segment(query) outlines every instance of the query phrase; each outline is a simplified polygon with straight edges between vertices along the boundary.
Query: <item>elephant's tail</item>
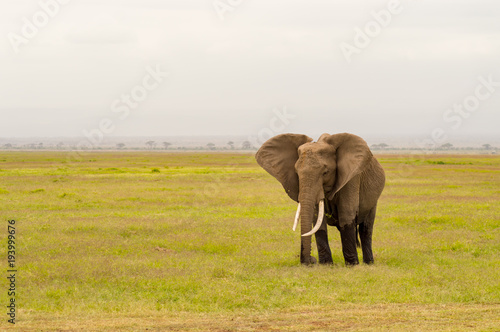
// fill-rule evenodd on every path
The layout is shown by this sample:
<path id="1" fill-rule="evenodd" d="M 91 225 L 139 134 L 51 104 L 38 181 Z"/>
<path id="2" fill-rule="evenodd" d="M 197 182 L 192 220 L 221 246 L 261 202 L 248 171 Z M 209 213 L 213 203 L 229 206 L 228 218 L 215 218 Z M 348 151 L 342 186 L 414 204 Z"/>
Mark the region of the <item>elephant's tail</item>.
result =
<path id="1" fill-rule="evenodd" d="M 360 247 L 359 232 L 359 225 L 356 225 L 356 237 L 355 235 L 356 239 L 356 244 L 358 248 Z"/>

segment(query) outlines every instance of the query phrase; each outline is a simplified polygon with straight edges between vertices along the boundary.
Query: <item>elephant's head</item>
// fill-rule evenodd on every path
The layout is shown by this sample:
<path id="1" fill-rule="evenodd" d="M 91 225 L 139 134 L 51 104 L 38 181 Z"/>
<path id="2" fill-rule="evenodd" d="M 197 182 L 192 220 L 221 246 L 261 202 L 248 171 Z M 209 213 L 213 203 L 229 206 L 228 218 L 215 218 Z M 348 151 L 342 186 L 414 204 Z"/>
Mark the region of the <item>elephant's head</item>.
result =
<path id="1" fill-rule="evenodd" d="M 332 200 L 335 194 L 355 176 L 361 173 L 364 168 L 372 157 L 371 153 L 365 141 L 359 137 L 351 134 L 344 133 L 335 135 L 323 134 L 316 143 L 309 136 L 296 134 L 283 134 L 274 137 L 265 142 L 256 154 L 257 162 L 281 183 L 289 197 L 299 203 L 294 224 L 294 230 L 300 216 L 301 224 L 302 244 L 301 251 L 301 262 L 307 264 L 311 263 L 311 237 L 321 226 L 323 219 L 325 198 Z M 318 206 L 318 218 L 313 230 L 312 227 L 316 206 Z"/>

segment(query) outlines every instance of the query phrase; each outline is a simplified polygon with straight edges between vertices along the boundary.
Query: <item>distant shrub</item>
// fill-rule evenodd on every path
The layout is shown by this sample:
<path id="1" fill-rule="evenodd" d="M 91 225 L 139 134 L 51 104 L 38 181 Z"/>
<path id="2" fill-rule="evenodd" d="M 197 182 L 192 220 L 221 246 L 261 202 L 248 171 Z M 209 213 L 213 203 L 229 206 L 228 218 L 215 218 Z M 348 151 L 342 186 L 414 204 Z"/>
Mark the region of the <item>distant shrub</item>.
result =
<path id="1" fill-rule="evenodd" d="M 464 162 L 448 162 L 440 161 L 428 160 L 425 162 L 429 164 L 446 165 L 471 165 L 474 163 L 468 162 L 470 163 Z"/>
<path id="2" fill-rule="evenodd" d="M 104 171 L 106 171 L 108 173 L 124 173 L 127 171 L 118 168 L 114 168 L 114 167 L 112 168 L 105 168 Z M 100 170 L 102 170 L 101 168 Z"/>

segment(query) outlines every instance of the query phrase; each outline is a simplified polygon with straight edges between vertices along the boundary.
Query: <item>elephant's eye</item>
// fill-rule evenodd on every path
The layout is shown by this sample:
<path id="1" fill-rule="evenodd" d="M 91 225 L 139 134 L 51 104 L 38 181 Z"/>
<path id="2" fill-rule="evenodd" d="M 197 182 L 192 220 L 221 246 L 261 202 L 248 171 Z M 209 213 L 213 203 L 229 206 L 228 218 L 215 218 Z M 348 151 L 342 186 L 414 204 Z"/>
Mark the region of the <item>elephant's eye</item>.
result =
<path id="1" fill-rule="evenodd" d="M 326 176 L 328 174 L 328 170 L 327 170 L 323 172 L 323 176 Z"/>

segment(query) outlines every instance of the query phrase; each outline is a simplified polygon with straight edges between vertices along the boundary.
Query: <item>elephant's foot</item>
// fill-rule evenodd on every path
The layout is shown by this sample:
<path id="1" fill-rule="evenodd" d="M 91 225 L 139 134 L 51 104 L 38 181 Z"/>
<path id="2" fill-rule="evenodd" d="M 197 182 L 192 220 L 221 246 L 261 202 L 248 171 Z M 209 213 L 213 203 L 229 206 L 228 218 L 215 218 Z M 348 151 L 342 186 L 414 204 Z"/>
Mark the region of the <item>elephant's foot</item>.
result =
<path id="1" fill-rule="evenodd" d="M 359 261 L 354 261 L 348 262 L 350 261 L 345 261 L 346 268 L 347 267 L 353 267 L 359 265 Z"/>
<path id="2" fill-rule="evenodd" d="M 333 264 L 332 255 L 329 247 L 327 247 L 325 251 L 325 248 L 319 248 L 319 254 L 318 252 L 319 259 L 319 263 L 322 264 L 328 265 L 329 264 Z"/>
<path id="3" fill-rule="evenodd" d="M 317 263 L 317 261 L 315 257 L 311 256 L 310 255 L 307 259 L 301 256 L 301 264 L 308 266 L 309 265 L 313 265 Z"/>
<path id="4" fill-rule="evenodd" d="M 346 255 L 344 252 L 344 257 L 346 266 L 350 266 L 359 265 L 359 261 L 357 255 L 356 256 Z"/>
<path id="5" fill-rule="evenodd" d="M 340 228 L 342 247 L 343 254 L 346 266 L 358 265 L 359 263 L 356 244 L 356 224 L 352 223 Z"/>
<path id="6" fill-rule="evenodd" d="M 333 263 L 332 257 L 331 256 L 329 257 L 320 257 L 319 262 L 321 264 L 328 265 L 332 265 Z"/>
<path id="7" fill-rule="evenodd" d="M 371 260 L 363 260 L 363 261 L 365 264 L 370 265 L 374 264 L 374 260 L 373 259 Z"/>

